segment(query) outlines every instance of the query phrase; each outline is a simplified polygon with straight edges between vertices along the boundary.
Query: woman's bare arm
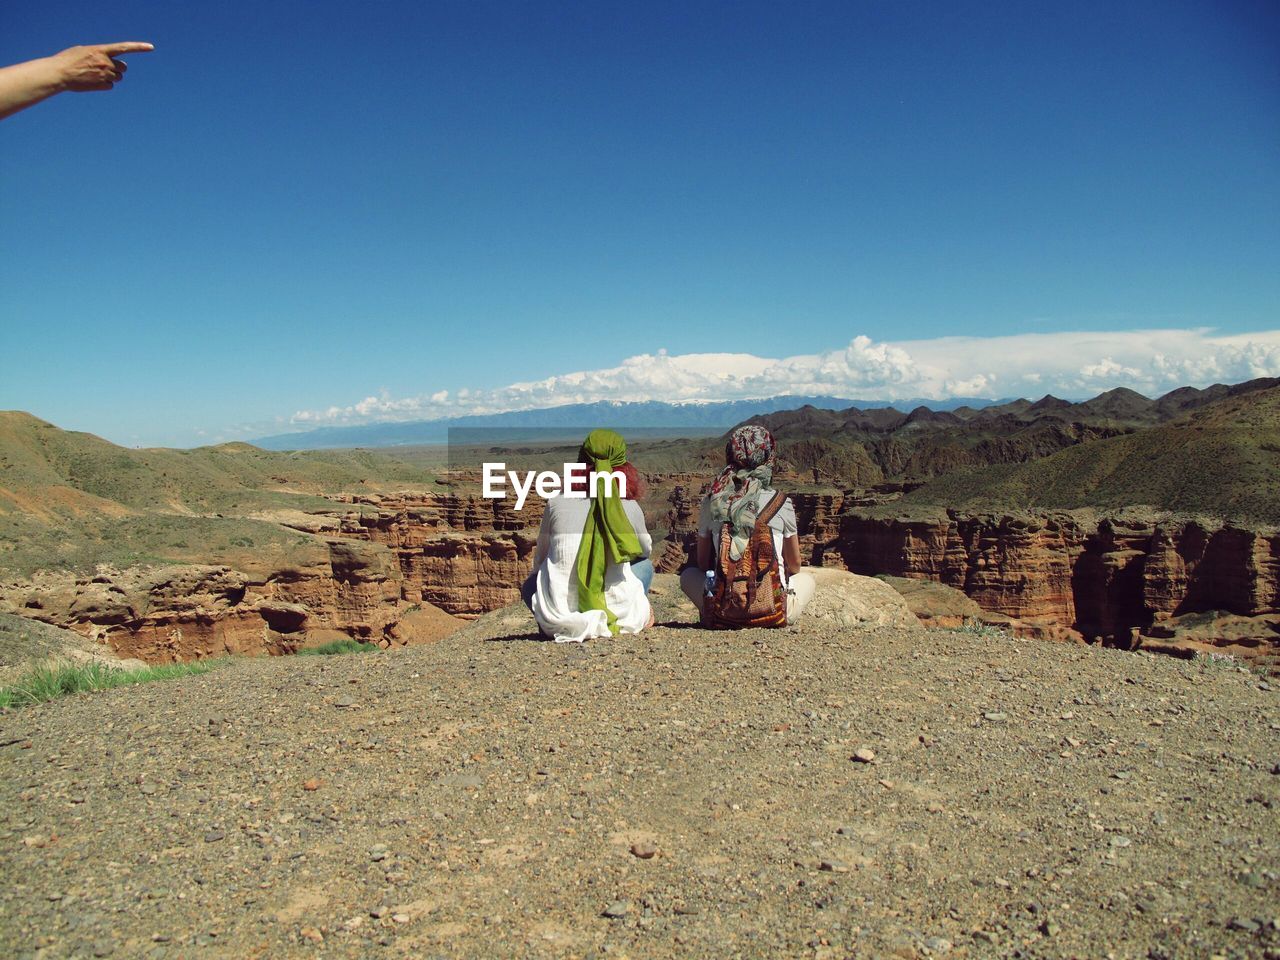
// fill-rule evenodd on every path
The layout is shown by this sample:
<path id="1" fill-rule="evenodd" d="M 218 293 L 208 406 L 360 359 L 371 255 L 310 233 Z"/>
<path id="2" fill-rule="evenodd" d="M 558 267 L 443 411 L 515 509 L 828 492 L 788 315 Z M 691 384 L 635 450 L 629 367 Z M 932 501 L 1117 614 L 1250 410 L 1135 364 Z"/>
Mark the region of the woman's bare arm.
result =
<path id="1" fill-rule="evenodd" d="M 120 54 L 153 51 L 153 45 L 146 42 L 120 42 L 73 47 L 52 56 L 0 68 L 0 119 L 6 118 L 32 105 L 64 91 L 82 92 L 108 90 L 122 79 L 127 67 L 123 61 L 116 59 Z"/>
<path id="2" fill-rule="evenodd" d="M 798 535 L 784 538 L 782 552 L 785 571 L 788 576 L 792 576 L 802 568 L 802 561 Z"/>
<path id="3" fill-rule="evenodd" d="M 697 542 L 697 564 L 700 570 L 705 571 L 711 570 L 714 566 L 712 546 L 710 537 L 706 535 L 699 535 Z"/>

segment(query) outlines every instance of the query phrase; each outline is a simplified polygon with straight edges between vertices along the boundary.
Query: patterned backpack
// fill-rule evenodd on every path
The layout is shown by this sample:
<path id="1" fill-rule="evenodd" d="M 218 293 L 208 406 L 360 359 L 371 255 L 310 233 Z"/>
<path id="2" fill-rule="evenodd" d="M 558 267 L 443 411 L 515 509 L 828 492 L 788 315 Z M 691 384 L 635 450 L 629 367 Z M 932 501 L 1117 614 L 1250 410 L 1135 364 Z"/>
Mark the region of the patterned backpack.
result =
<path id="1" fill-rule="evenodd" d="M 752 535 L 740 559 L 733 561 L 730 556 L 732 525 L 727 521 L 722 524 L 716 563 L 716 576 L 712 594 L 703 597 L 702 626 L 712 629 L 773 628 L 786 626 L 788 595 L 782 581 L 769 522 L 782 507 L 787 498 L 779 490 L 757 517 Z"/>

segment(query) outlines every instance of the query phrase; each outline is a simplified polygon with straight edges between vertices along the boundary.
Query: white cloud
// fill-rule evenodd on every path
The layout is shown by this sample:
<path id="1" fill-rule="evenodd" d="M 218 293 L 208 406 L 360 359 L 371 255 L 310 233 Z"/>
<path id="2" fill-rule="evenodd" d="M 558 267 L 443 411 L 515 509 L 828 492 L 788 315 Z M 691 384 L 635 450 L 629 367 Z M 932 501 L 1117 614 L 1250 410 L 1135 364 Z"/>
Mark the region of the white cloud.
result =
<path id="1" fill-rule="evenodd" d="M 665 350 L 628 357 L 614 367 L 566 373 L 535 381 L 428 392 L 415 397 L 394 398 L 385 390 L 348 405 L 295 412 L 290 422 L 297 427 L 421 419 L 532 409 L 599 400 L 690 402 L 757 398 L 788 394 L 888 400 L 917 398 L 1038 396 L 1048 393 L 1070 398 L 1090 396 L 1121 385 L 1152 397 L 1182 385 L 1198 386 L 1280 375 L 1280 330 L 1216 337 L 1209 328 L 1103 332 L 1027 333 L 994 337 L 963 336 L 879 343 L 859 334 L 844 347 L 819 354 L 771 358 L 742 353 L 670 354 Z"/>

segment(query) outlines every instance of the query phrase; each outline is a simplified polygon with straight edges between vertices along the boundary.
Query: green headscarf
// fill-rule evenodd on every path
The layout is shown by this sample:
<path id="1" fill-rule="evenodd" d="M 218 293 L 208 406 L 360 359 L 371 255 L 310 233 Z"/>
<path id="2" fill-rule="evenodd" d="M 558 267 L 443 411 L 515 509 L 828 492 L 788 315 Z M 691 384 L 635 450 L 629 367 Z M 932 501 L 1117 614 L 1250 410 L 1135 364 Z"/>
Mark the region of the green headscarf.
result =
<path id="1" fill-rule="evenodd" d="M 642 552 L 639 540 L 624 509 L 622 497 L 617 496 L 612 482 L 601 483 L 600 496 L 595 496 L 585 524 L 582 543 L 575 562 L 575 580 L 578 588 L 578 611 L 605 610 L 610 634 L 616 633 L 616 616 L 606 607 L 604 591 L 605 572 L 608 564 L 629 562 L 640 558 Z M 622 437 L 614 431 L 598 429 L 588 435 L 582 446 L 588 470 L 603 473 L 614 470 L 626 462 L 626 445 Z M 588 495 L 594 494 L 596 490 L 588 489 Z"/>

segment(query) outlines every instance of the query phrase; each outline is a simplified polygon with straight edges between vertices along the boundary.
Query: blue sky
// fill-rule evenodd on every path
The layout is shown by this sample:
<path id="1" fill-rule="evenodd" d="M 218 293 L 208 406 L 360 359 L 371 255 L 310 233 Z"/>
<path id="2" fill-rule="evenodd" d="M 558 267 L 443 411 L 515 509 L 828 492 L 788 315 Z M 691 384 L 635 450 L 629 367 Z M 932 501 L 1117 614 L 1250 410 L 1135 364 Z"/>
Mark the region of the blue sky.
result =
<path id="1" fill-rule="evenodd" d="M 189 444 L 303 426 L 598 398 L 696 399 L 819 386 L 838 396 L 919 396 L 965 388 L 986 396 L 1100 390 L 1120 382 L 1153 392 L 1189 381 L 1280 374 L 1280 13 L 1274 2 L 966 3 L 161 3 L 8 4 L 0 16 L 0 61 L 13 63 L 79 42 L 150 39 L 157 52 L 132 57 L 128 79 L 110 94 L 64 95 L 0 123 L 0 404 L 126 443 Z"/>

